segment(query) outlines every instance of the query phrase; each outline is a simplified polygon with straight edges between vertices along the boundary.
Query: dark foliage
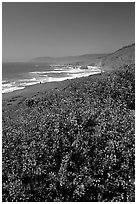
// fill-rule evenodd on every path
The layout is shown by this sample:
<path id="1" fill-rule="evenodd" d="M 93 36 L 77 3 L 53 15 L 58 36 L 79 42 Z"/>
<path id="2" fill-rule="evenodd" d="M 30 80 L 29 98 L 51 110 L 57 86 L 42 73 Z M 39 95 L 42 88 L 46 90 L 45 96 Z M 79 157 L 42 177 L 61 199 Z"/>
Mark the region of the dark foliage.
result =
<path id="1" fill-rule="evenodd" d="M 124 202 L 135 201 L 134 183 L 135 179 L 135 168 L 134 164 L 135 160 L 134 121 L 135 99 L 135 82 L 134 65 L 130 65 L 122 68 L 114 72 L 83 78 L 78 82 L 73 82 L 66 88 L 62 90 L 47 91 L 41 98 L 36 97 L 27 100 L 15 107 L 11 107 L 3 106 L 3 161 L 2 170 L 3 191 L 2 193 L 4 202 L 45 201 L 68 201 L 109 202 L 107 201 Z"/>

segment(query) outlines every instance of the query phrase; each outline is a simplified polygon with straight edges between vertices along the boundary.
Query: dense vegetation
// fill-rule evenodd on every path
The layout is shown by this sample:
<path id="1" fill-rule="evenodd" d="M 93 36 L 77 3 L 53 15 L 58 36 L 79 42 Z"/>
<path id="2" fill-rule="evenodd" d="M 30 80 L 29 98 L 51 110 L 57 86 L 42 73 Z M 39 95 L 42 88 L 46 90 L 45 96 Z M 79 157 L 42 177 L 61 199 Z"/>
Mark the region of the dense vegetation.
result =
<path id="1" fill-rule="evenodd" d="M 72 83 L 67 87 L 63 89 L 56 89 L 52 91 L 46 91 L 42 97 L 35 96 L 32 100 L 29 98 L 22 103 L 15 107 L 11 107 L 3 106 L 3 197 L 3 201 L 69 201 L 107 202 L 108 201 L 135 201 L 134 183 L 135 181 L 135 168 L 134 164 L 135 160 L 134 112 L 135 108 L 135 81 L 134 64 L 115 71 L 87 77 Z"/>

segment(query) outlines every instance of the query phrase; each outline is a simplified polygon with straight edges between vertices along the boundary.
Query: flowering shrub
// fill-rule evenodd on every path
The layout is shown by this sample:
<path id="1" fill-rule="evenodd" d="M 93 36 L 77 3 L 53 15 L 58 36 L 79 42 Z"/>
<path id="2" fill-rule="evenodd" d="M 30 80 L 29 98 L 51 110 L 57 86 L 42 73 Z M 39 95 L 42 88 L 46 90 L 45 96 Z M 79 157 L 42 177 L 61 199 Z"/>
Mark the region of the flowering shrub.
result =
<path id="1" fill-rule="evenodd" d="M 135 168 L 134 164 L 135 160 L 134 114 L 135 106 L 135 84 L 134 65 L 130 65 L 122 68 L 114 72 L 91 76 L 84 78 L 75 82 L 74 81 L 64 89 L 49 91 L 45 92 L 41 98 L 37 97 L 26 100 L 15 107 L 11 107 L 3 106 L 3 158 L 2 162 L 3 202 L 22 202 L 26 201 L 37 202 L 51 201 L 62 202 L 84 201 L 93 202 L 106 202 L 110 201 L 115 202 L 128 202 L 135 201 L 134 183 L 135 181 Z"/>

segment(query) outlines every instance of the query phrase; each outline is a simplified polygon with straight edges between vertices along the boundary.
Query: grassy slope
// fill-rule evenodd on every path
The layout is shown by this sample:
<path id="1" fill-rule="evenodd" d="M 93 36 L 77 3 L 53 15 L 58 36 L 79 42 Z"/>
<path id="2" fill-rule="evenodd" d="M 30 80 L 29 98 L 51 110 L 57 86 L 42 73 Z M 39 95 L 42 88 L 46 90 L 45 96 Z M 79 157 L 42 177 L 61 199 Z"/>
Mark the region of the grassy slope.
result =
<path id="1" fill-rule="evenodd" d="M 135 62 L 135 44 L 131 44 L 133 45 L 126 46 L 109 55 L 104 57 L 102 60 L 102 65 L 104 69 L 105 70 L 116 69 L 127 64 L 130 64 Z"/>
<path id="2" fill-rule="evenodd" d="M 65 88 L 61 88 L 51 91 L 46 91 L 41 98 L 37 96 L 35 98 L 29 99 L 16 106 L 8 107 L 3 105 L 3 201 L 85 201 L 134 201 L 135 197 L 134 192 L 134 180 L 135 182 L 134 161 L 135 157 L 134 134 L 135 86 L 134 82 L 135 78 L 134 71 L 134 64 L 112 72 L 94 76 L 87 77 L 70 84 Z"/>

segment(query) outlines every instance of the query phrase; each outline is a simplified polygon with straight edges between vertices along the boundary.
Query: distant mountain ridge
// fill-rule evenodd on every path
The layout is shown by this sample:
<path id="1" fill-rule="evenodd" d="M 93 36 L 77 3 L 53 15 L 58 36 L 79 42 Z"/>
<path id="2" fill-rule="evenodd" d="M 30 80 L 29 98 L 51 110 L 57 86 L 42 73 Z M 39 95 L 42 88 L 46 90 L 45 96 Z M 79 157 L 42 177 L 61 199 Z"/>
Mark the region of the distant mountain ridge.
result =
<path id="1" fill-rule="evenodd" d="M 86 65 L 92 65 L 103 66 L 101 67 L 105 70 L 110 70 L 115 69 L 128 64 L 134 64 L 135 62 L 135 44 L 130 44 L 132 45 L 125 46 L 112 53 L 108 54 L 88 54 L 76 56 L 57 57 L 56 58 L 52 57 L 38 57 L 34 59 L 33 58 L 33 62 L 38 63 L 48 63 L 53 64 L 51 63 L 60 64 L 64 64 L 66 63 Z"/>
<path id="2" fill-rule="evenodd" d="M 55 57 L 38 57 L 33 60 L 33 62 L 37 62 L 38 63 L 42 62 L 53 63 L 79 63 L 77 62 L 82 63 L 87 63 L 87 64 L 94 61 L 101 61 L 98 59 L 101 59 L 103 57 L 109 55 L 107 54 L 84 54 L 86 55 L 73 56 L 59 57 L 53 58 Z"/>

